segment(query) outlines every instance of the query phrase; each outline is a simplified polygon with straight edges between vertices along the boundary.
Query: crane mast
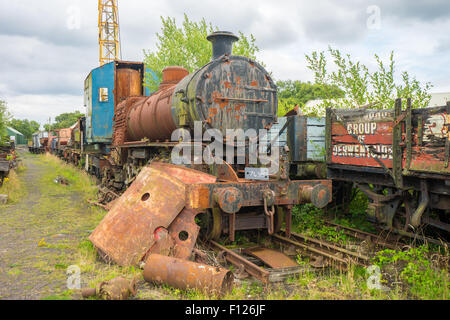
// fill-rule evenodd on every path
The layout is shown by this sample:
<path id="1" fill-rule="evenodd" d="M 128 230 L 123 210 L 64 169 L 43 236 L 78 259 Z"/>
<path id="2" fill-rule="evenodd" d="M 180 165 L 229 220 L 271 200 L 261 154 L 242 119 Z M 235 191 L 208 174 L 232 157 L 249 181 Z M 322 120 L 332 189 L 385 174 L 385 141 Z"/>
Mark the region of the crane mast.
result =
<path id="1" fill-rule="evenodd" d="M 118 4 L 118 0 L 99 0 L 98 8 L 99 10 L 99 36 L 100 58 L 100 64 L 101 66 L 109 62 L 119 59 L 120 48 L 119 43 L 120 34 L 119 31 Z"/>

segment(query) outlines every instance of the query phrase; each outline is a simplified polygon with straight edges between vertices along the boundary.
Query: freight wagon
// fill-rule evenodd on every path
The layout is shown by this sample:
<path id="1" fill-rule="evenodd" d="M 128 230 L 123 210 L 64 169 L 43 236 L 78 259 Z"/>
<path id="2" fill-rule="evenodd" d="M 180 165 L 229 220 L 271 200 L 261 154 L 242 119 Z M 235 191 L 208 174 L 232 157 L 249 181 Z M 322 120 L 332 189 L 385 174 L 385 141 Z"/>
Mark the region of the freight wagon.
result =
<path id="1" fill-rule="evenodd" d="M 450 101 L 446 106 L 418 109 L 412 109 L 411 100 L 407 101 L 406 108 L 402 108 L 402 101 L 397 99 L 393 110 L 371 110 L 365 109 L 337 110 L 327 109 L 326 128 L 328 178 L 340 181 L 354 182 L 370 199 L 368 213 L 370 217 L 386 224 L 390 227 L 394 226 L 404 231 L 417 228 L 423 224 L 429 224 L 449 232 L 448 215 L 450 211 L 450 169 L 449 165 L 450 133 Z"/>

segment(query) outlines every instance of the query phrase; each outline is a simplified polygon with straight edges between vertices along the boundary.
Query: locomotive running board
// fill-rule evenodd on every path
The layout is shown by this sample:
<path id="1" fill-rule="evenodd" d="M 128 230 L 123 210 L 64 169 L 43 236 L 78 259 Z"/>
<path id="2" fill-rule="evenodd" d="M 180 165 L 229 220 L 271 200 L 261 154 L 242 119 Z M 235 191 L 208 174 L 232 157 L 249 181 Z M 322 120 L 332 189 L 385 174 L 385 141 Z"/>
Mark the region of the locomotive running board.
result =
<path id="1" fill-rule="evenodd" d="M 155 163 L 149 166 L 144 167 L 133 183 L 115 203 L 111 209 L 90 236 L 89 239 L 99 251 L 120 266 L 138 265 L 149 253 L 155 252 L 169 251 L 173 257 L 188 258 L 198 235 L 198 227 L 194 222 L 195 215 L 199 213 L 191 209 L 184 209 L 186 204 L 186 185 L 193 182 L 199 183 L 212 183 L 216 182 L 216 177 L 191 169 L 164 163 Z"/>

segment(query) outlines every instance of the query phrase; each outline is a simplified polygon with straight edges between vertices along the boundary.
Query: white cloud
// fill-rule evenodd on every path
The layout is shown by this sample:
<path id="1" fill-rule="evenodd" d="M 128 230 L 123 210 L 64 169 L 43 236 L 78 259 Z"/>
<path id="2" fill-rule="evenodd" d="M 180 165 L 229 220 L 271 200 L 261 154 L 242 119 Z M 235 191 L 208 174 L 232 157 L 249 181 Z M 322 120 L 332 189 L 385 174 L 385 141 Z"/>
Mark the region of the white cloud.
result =
<path id="1" fill-rule="evenodd" d="M 82 97 L 70 95 L 31 95 L 27 95 L 13 96 L 8 99 L 8 108 L 14 117 L 20 119 L 25 119 L 25 118 L 34 120 L 38 122 L 42 125 L 48 122 L 49 116 L 53 122 L 55 117 L 62 113 L 71 112 L 78 110 L 85 113 L 85 110 Z"/>

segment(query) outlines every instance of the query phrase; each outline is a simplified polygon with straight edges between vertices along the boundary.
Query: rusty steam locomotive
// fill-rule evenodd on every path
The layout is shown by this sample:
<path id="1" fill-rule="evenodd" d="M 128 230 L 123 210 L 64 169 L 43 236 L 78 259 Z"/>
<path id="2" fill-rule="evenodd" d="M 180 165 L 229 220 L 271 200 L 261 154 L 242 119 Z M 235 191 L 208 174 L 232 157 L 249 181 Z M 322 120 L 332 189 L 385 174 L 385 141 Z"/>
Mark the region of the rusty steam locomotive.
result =
<path id="1" fill-rule="evenodd" d="M 191 74 L 182 67 L 167 67 L 163 72 L 163 79 L 157 91 L 149 95 L 143 87 L 144 67 L 141 63 L 117 61 L 93 70 L 85 82 L 86 119 L 81 119 L 76 127 L 80 133 L 69 142 L 64 157 L 75 162 L 84 161 L 87 170 L 102 179 L 102 196 L 105 203 L 111 202 L 109 214 L 91 236 L 91 240 L 103 252 L 124 264 L 135 262 L 161 238 L 161 233 L 176 234 L 173 238 L 178 243 L 177 248 L 194 245 L 199 231 L 194 219 L 199 217 L 208 237 L 213 238 L 226 234 L 234 241 L 235 230 L 267 229 L 270 234 L 279 230 L 285 221 L 289 233 L 292 206 L 301 203 L 311 203 L 323 209 L 332 199 L 331 181 L 324 179 L 320 170 L 313 171 L 310 179 L 291 179 L 288 165 L 288 147 L 275 144 L 277 135 L 267 134 L 264 139 L 260 133 L 271 128 L 277 121 L 277 89 L 268 72 L 257 62 L 246 57 L 232 55 L 233 42 L 239 38 L 228 32 L 216 32 L 207 37 L 214 49 L 211 62 Z M 133 239 L 117 241 L 114 237 L 123 233 L 119 229 L 128 228 L 145 228 L 146 239 Z M 173 150 L 177 147 L 188 151 L 182 159 L 192 159 L 191 163 L 183 162 L 183 166 L 170 163 Z M 220 135 L 220 148 L 210 153 L 215 161 L 207 163 L 196 158 L 205 154 L 213 141 Z M 238 129 L 248 133 L 250 129 L 258 134 L 239 141 L 228 135 Z M 301 149 L 305 164 L 315 165 L 311 150 Z M 253 153 L 262 150 L 265 144 L 266 163 L 258 158 L 252 163 Z M 127 246 L 137 248 L 133 256 L 120 256 Z M 70 148 L 78 139 L 82 148 Z M 217 135 L 212 139 L 208 133 L 208 129 Z M 126 205 L 127 209 L 126 218 L 122 210 Z M 142 212 L 152 212 L 149 217 Z M 136 246 L 136 241 L 146 245 Z"/>

